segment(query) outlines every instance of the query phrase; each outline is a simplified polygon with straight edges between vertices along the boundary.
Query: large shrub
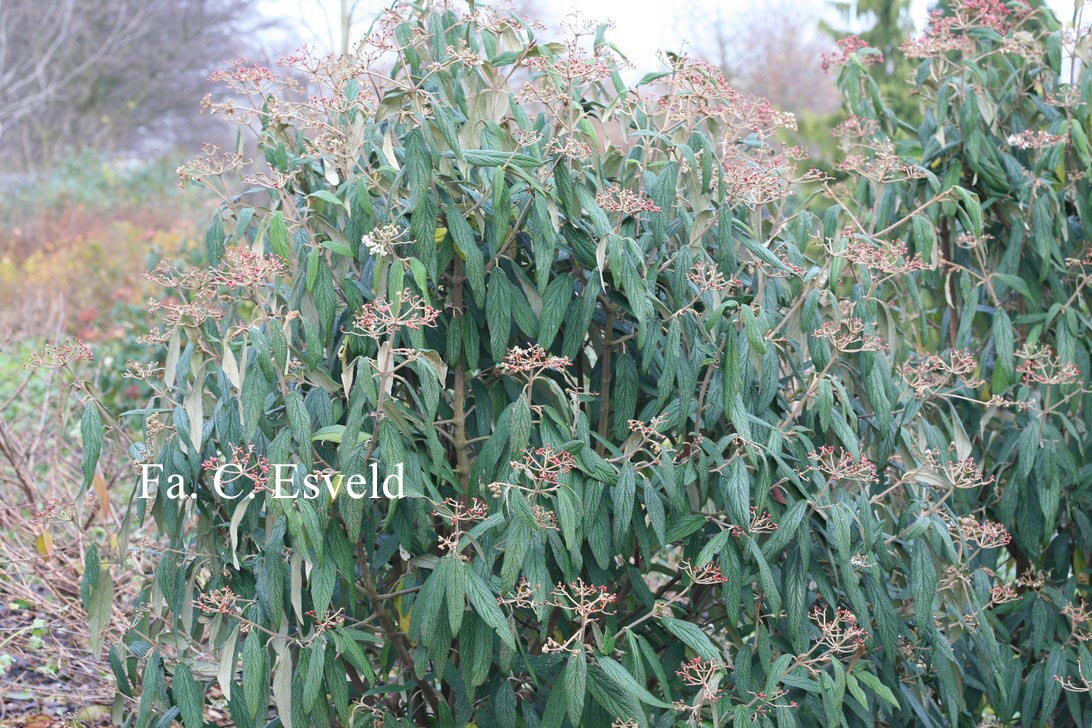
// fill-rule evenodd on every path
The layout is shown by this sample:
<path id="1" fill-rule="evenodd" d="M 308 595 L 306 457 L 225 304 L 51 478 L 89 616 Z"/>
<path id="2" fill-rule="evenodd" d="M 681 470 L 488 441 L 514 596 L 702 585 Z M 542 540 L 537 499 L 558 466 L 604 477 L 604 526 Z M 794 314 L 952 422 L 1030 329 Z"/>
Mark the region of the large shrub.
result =
<path id="1" fill-rule="evenodd" d="M 924 36 L 905 45 L 908 56 L 919 60 L 915 88 L 923 113 L 920 128 L 910 128 L 887 108 L 859 62 L 846 65 L 841 78 L 852 117 L 847 142 L 874 150 L 873 160 L 900 158 L 925 172 L 905 180 L 878 165 L 865 172 L 843 204 L 859 211 L 853 229 L 875 235 L 894 228 L 904 210 L 921 209 L 921 227 L 936 231 L 911 242 L 911 250 L 936 266 L 913 280 L 906 297 L 887 290 L 881 296 L 905 301 L 903 309 L 887 311 L 891 326 L 900 325 L 907 350 L 939 352 L 966 360 L 978 391 L 920 404 L 917 434 L 937 446 L 949 442 L 973 453 L 993 481 L 990 488 L 954 495 L 967 506 L 981 506 L 1011 532 L 1000 574 L 1016 577 L 1021 598 L 994 611 L 997 620 L 984 623 L 974 687 L 1000 719 L 1084 725 L 1092 720 L 1087 702 L 1088 682 L 1066 678 L 1083 654 L 1087 677 L 1090 612 L 1084 604 L 1089 592 L 1092 527 L 1088 375 L 1092 372 L 1088 286 L 1092 279 L 1092 258 L 1086 229 L 1092 218 L 1092 188 L 1087 178 L 1092 162 L 1086 130 L 1090 123 L 1087 31 L 1063 30 L 1054 17 L 1021 3 L 965 2 L 932 16 Z M 968 218 L 947 192 L 954 183 L 972 191 L 981 200 L 982 217 Z"/>
<path id="2" fill-rule="evenodd" d="M 599 29 L 577 28 L 566 43 L 546 42 L 517 17 L 404 6 L 384 16 L 352 57 L 286 59 L 286 73 L 240 64 L 221 75 L 243 98 L 215 108 L 256 131 L 264 165 L 212 150 L 182 172 L 224 193 L 224 206 L 207 232 L 207 267 L 161 267 L 153 274 L 170 292 L 152 305 L 163 325 L 148 340 L 166 347 L 162 370 L 143 370 L 156 389 L 132 457 L 164 467 L 155 501 L 134 500 L 116 553 L 90 554 L 83 588 L 96 637 L 106 624 L 113 569 L 143 567 L 150 575 L 127 636 L 108 651 L 120 692 L 117 707 L 137 724 L 201 724 L 204 703 L 224 701 L 235 725 L 412 724 L 499 726 L 742 724 L 786 725 L 1088 724 L 1077 665 L 1086 647 L 1088 473 L 1081 379 L 1088 376 L 1083 210 L 1087 203 L 1083 87 L 1060 87 L 1054 21 L 1037 15 L 990 28 L 975 2 L 965 23 L 941 26 L 957 46 L 939 49 L 918 74 L 925 126 L 916 136 L 885 110 L 865 72 L 874 52 L 847 44 L 842 79 L 854 115 L 840 131 L 853 140 L 842 183 L 797 169 L 798 154 L 775 141 L 792 119 L 733 91 L 711 67 L 683 57 L 627 89 L 621 57 Z M 326 473 L 337 497 L 273 499 L 270 466 L 280 462 Z M 350 475 L 373 475 L 383 478 L 403 470 L 406 499 L 353 499 L 343 491 Z M 1006 139 L 1027 129 L 1071 134 L 1073 144 L 1012 151 Z M 90 480 L 108 413 L 92 405 L 82 421 Z M 130 557 L 123 545 L 149 514 L 162 543 Z M 211 471 L 227 460 L 243 472 L 218 495 Z M 169 498 L 170 475 L 182 476 L 194 498 Z M 233 196 L 221 179 L 242 174 L 249 189 Z M 974 66 L 946 58 L 958 50 L 979 59 Z"/>

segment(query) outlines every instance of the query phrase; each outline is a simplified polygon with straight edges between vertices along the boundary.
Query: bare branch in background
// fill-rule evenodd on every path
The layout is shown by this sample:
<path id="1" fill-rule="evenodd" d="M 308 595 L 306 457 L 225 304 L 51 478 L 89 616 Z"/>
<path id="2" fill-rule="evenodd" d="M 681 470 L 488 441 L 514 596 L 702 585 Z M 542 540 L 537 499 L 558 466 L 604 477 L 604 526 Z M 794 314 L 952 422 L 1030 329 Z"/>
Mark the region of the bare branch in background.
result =
<path id="1" fill-rule="evenodd" d="M 821 68 L 821 55 L 832 48 L 830 40 L 819 32 L 816 19 L 800 12 L 788 1 L 768 4 L 759 12 L 752 12 L 744 16 L 736 32 L 734 60 L 732 64 L 733 81 L 740 90 L 767 98 L 778 108 L 798 114 L 828 115 L 838 110 L 840 99 L 833 80 Z"/>
<path id="2" fill-rule="evenodd" d="M 199 108 L 208 73 L 226 58 L 243 54 L 252 46 L 256 0 L 48 0 L 5 0 L 0 6 L 0 153 L 4 155 L 6 171 L 39 169 L 49 165 L 65 149 L 93 148 L 106 151 L 144 150 L 208 135 L 208 122 L 199 122 Z"/>
<path id="3" fill-rule="evenodd" d="M 839 98 L 832 81 L 820 68 L 821 54 L 830 50 L 831 42 L 820 30 L 817 19 L 790 2 L 771 2 L 752 12 L 725 14 L 720 5 L 712 0 L 699 0 L 686 7 L 677 21 L 683 33 L 694 40 L 693 54 L 718 65 L 738 90 L 767 98 L 780 109 L 798 114 L 828 115 L 838 108 Z"/>
<path id="4" fill-rule="evenodd" d="M 391 3 L 378 0 L 295 0 L 295 15 L 290 19 L 297 23 L 327 51 L 346 55 L 359 40 L 365 29 L 357 26 L 360 20 L 375 14 Z"/>

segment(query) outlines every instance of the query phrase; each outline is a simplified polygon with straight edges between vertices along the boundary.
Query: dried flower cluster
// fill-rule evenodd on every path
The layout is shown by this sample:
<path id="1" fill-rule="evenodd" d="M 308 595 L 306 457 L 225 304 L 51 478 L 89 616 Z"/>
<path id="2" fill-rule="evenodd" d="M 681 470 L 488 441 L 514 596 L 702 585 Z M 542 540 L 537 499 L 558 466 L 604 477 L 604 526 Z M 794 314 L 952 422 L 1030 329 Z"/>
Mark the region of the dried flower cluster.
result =
<path id="1" fill-rule="evenodd" d="M 407 231 L 396 224 L 386 224 L 377 227 L 361 238 L 361 245 L 370 253 L 375 256 L 395 256 L 395 246 L 409 242 L 403 239 Z"/>
<path id="2" fill-rule="evenodd" d="M 463 535 L 472 525 L 485 520 L 489 517 L 488 505 L 483 501 L 477 498 L 472 498 L 468 503 L 452 498 L 447 498 L 432 512 L 451 527 L 451 533 L 439 536 L 439 547 L 451 554 L 458 554 L 464 561 L 469 559 L 459 553 L 459 545 Z"/>
<path id="3" fill-rule="evenodd" d="M 919 398 L 928 398 L 943 393 L 947 388 L 959 385 L 970 388 L 978 387 L 983 383 L 974 375 L 979 365 L 971 351 L 954 349 L 946 352 L 946 356 L 938 354 L 928 354 L 906 361 L 900 369 L 902 377 Z"/>
<path id="4" fill-rule="evenodd" d="M 552 636 L 547 639 L 542 648 L 544 653 L 563 653 L 578 654 L 586 638 L 586 634 L 591 624 L 602 617 L 615 614 L 617 595 L 605 587 L 587 584 L 581 579 L 566 584 L 558 583 L 548 593 L 541 597 L 536 596 L 536 590 L 541 590 L 541 584 L 533 588 L 524 578 L 509 595 L 496 598 L 498 603 L 515 607 L 532 608 L 551 607 L 559 610 L 574 621 L 575 630 L 572 635 L 563 642 Z"/>
<path id="5" fill-rule="evenodd" d="M 837 170 L 851 175 L 863 177 L 877 183 L 883 183 L 924 178 L 927 174 L 925 170 L 913 163 L 904 161 L 899 157 L 892 143 L 878 140 L 870 145 L 867 152 L 846 154 L 836 166 Z"/>
<path id="6" fill-rule="evenodd" d="M 925 461 L 927 466 L 937 469 L 943 476 L 948 485 L 955 489 L 974 489 L 993 485 L 996 479 L 994 475 L 985 476 L 975 459 L 970 457 L 962 459 L 955 458 L 949 459 L 938 459 L 932 451 L 925 452 Z"/>
<path id="7" fill-rule="evenodd" d="M 828 72 L 833 68 L 845 65 L 854 54 L 870 48 L 867 42 L 855 35 L 850 35 L 837 40 L 836 44 L 838 48 L 837 52 L 823 54 L 821 62 L 822 69 Z M 872 53 L 858 55 L 858 60 L 864 65 L 883 63 L 883 54 L 873 49 Z"/>
<path id="8" fill-rule="evenodd" d="M 819 631 L 819 643 L 825 647 L 827 654 L 835 656 L 853 654 L 863 649 L 868 632 L 858 625 L 856 615 L 844 608 L 836 608 L 833 617 L 829 617 L 826 609 L 817 605 L 811 610 L 810 617 Z"/>
<path id="9" fill-rule="evenodd" d="M 718 700 L 723 689 L 717 687 L 718 679 L 729 666 L 725 662 L 704 660 L 700 657 L 695 657 L 686 662 L 682 666 L 676 673 L 686 685 L 699 688 L 704 700 Z"/>
<path id="10" fill-rule="evenodd" d="M 764 205 L 793 195 L 793 179 L 791 162 L 784 155 L 754 155 L 733 147 L 722 156 L 723 178 L 725 182 L 725 202 L 732 205 Z"/>
<path id="11" fill-rule="evenodd" d="M 366 336 L 376 340 L 389 337 L 404 329 L 415 330 L 435 326 L 440 311 L 426 303 L 423 298 L 404 290 L 396 293 L 391 301 L 379 299 L 366 303 L 356 315 L 350 333 Z"/>
<path id="12" fill-rule="evenodd" d="M 598 586 L 586 584 L 581 579 L 567 584 L 557 584 L 544 603 L 572 613 L 584 620 L 602 615 L 610 615 L 615 613 L 614 604 L 618 597 L 604 586 Z"/>
<path id="13" fill-rule="evenodd" d="M 440 508 L 434 510 L 433 514 L 439 516 L 452 525 L 479 522 L 488 518 L 488 505 L 475 497 L 468 503 L 464 503 L 452 498 L 448 498 L 443 501 Z"/>
<path id="14" fill-rule="evenodd" d="M 238 246 L 226 249 L 218 266 L 179 269 L 171 260 L 161 260 L 145 278 L 177 293 L 162 299 L 149 298 L 146 305 L 150 313 L 157 313 L 166 330 L 156 329 L 144 338 L 149 343 L 164 343 L 169 337 L 169 331 L 181 326 L 199 327 L 207 321 L 220 321 L 226 313 L 219 299 L 222 287 L 253 289 L 285 274 L 287 270 L 283 262 L 275 257 L 259 254 L 245 247 Z"/>
<path id="15" fill-rule="evenodd" d="M 802 475 L 814 471 L 821 472 L 831 480 L 845 480 L 867 482 L 875 481 L 877 474 L 876 466 L 865 457 L 855 458 L 843 448 L 835 448 L 831 446 L 823 446 L 808 454 L 809 465 L 804 469 L 798 472 Z"/>
<path id="16" fill-rule="evenodd" d="M 969 32 L 977 28 L 987 28 L 1005 36 L 1015 33 L 1032 14 L 1030 6 L 1022 0 L 1007 2 L 1003 0 L 955 0 L 946 13 L 938 10 L 931 12 L 924 35 L 908 41 L 901 48 L 909 58 L 939 58 L 951 53 L 972 54 L 976 49 L 975 37 Z"/>
<path id="17" fill-rule="evenodd" d="M 683 571 L 690 579 L 692 583 L 697 584 L 708 585 L 725 583 L 728 581 L 718 565 L 712 561 L 707 562 L 699 567 L 693 566 L 691 562 L 683 560 L 680 565 Z"/>
<path id="18" fill-rule="evenodd" d="M 637 420 L 629 420 L 626 425 L 634 437 L 631 438 L 632 446 L 627 448 L 628 453 L 635 454 L 639 451 L 647 452 L 649 459 L 648 464 L 659 463 L 663 453 L 663 435 L 658 431 L 666 419 L 661 414 L 647 424 Z"/>
<path id="19" fill-rule="evenodd" d="M 616 187 L 612 187 L 605 191 L 600 193 L 596 197 L 596 203 L 602 208 L 608 211 L 621 213 L 625 215 L 634 215 L 641 212 L 661 212 L 660 208 L 647 197 L 641 194 L 627 189 Z"/>
<path id="20" fill-rule="evenodd" d="M 1065 134 L 1058 135 L 1049 133 L 1041 130 L 1027 130 L 1011 135 L 1007 138 L 1008 144 L 1019 149 L 1025 150 L 1030 149 L 1040 149 L 1062 143 L 1067 139 Z"/>
<path id="21" fill-rule="evenodd" d="M 343 625 L 345 621 L 344 609 L 339 609 L 322 617 L 318 615 L 315 610 L 308 610 L 304 614 L 314 619 L 314 627 L 315 633 L 324 633 L 334 629 Z"/>
<path id="22" fill-rule="evenodd" d="M 879 124 L 876 120 L 851 114 L 832 128 L 831 136 L 837 139 L 844 139 L 854 142 L 871 142 L 880 132 Z"/>
<path id="23" fill-rule="evenodd" d="M 815 332 L 816 337 L 828 340 L 835 349 L 844 353 L 856 353 L 870 351 L 886 351 L 887 345 L 879 335 L 865 333 L 865 322 L 856 317 L 824 323 Z"/>
<path id="24" fill-rule="evenodd" d="M 556 513 L 537 503 L 531 505 L 531 510 L 532 516 L 536 524 L 540 529 L 558 531 L 558 519 Z"/>
<path id="25" fill-rule="evenodd" d="M 1024 382 L 1028 384 L 1055 385 L 1067 385 L 1075 383 L 1080 378 L 1080 371 L 1076 364 L 1060 360 L 1048 346 L 1025 345 L 1017 353 L 1018 362 L 1016 367 L 1017 371 L 1023 375 Z"/>
<path id="26" fill-rule="evenodd" d="M 44 368 L 51 369 L 64 367 L 73 362 L 92 362 L 94 357 L 90 347 L 81 339 L 71 338 L 59 345 L 46 345 L 42 350 L 31 355 L 26 368 Z"/>
<path id="27" fill-rule="evenodd" d="M 204 614 L 231 615 L 236 614 L 239 597 L 230 587 L 223 587 L 216 590 L 202 593 L 197 602 L 198 607 Z"/>
<path id="28" fill-rule="evenodd" d="M 249 480 L 253 487 L 249 497 L 254 498 L 256 494 L 268 489 L 272 469 L 269 460 L 263 455 L 257 453 L 254 444 L 246 446 L 232 446 L 232 453 L 230 459 L 223 455 L 208 458 L 202 464 L 202 469 L 208 472 L 221 471 L 221 483 L 225 485 L 235 482 Z"/>
<path id="29" fill-rule="evenodd" d="M 750 513 L 751 521 L 745 525 L 733 525 L 730 530 L 731 536 L 735 538 L 740 538 L 746 535 L 751 537 L 776 532 L 779 528 L 768 511 L 759 512 L 756 507 L 750 507 Z"/>
<path id="30" fill-rule="evenodd" d="M 692 271 L 687 274 L 687 278 L 696 286 L 701 293 L 712 292 L 720 292 L 741 286 L 741 281 L 734 278 L 730 279 L 723 275 L 711 261 L 702 260 L 697 263 Z"/>
<path id="31" fill-rule="evenodd" d="M 1077 640 L 1081 642 L 1092 642 L 1092 630 L 1089 625 L 1092 625 L 1092 607 L 1082 600 L 1077 603 L 1068 603 L 1060 612 L 1070 619 L 1072 635 Z"/>
<path id="32" fill-rule="evenodd" d="M 1060 684 L 1065 691 L 1075 693 L 1092 693 L 1092 678 L 1086 677 L 1085 674 L 1082 661 L 1078 660 L 1076 676 L 1070 677 L 1062 677 L 1058 675 L 1052 675 L 1053 680 Z"/>
<path id="33" fill-rule="evenodd" d="M 570 366 L 571 362 L 567 357 L 550 355 L 539 344 L 533 344 L 524 348 L 517 346 L 509 349 L 503 361 L 498 365 L 498 369 L 507 374 L 512 375 L 520 374 L 527 375 L 532 379 L 542 374 L 546 371 L 561 371 Z"/>
<path id="34" fill-rule="evenodd" d="M 996 606 L 1017 601 L 1020 597 L 1018 592 L 1012 587 L 1006 584 L 1000 584 L 989 588 L 990 599 L 989 606 Z"/>
<path id="35" fill-rule="evenodd" d="M 147 381 L 155 378 L 164 370 L 153 362 L 139 362 L 131 359 L 126 361 L 126 368 L 122 375 L 123 377 Z"/>
<path id="36" fill-rule="evenodd" d="M 964 516 L 957 520 L 957 530 L 956 535 L 976 544 L 983 549 L 999 548 L 1011 542 L 1011 536 L 1002 523 L 988 520 L 980 522 L 972 516 Z"/>
<path id="37" fill-rule="evenodd" d="M 565 56 L 556 59 L 545 55 L 532 56 L 524 60 L 524 65 L 534 72 L 531 79 L 519 92 L 518 97 L 522 100 L 550 103 L 558 100 L 573 92 L 574 87 L 580 87 L 601 82 L 621 67 L 619 60 L 604 53 L 589 54 L 575 42 L 569 44 Z"/>
<path id="38" fill-rule="evenodd" d="M 677 55 L 668 59 L 671 69 L 669 90 L 656 100 L 656 106 L 668 123 L 691 123 L 698 118 L 714 118 L 724 126 L 725 140 L 741 139 L 752 133 L 760 140 L 770 139 L 780 129 L 796 130 L 796 123 L 794 115 L 777 110 L 767 99 L 748 96 L 731 87 L 721 69 L 704 60 L 685 55 Z"/>
<path id="39" fill-rule="evenodd" d="M 241 287 L 248 288 L 262 285 L 272 279 L 283 276 L 287 271 L 283 262 L 274 256 L 263 255 L 244 247 L 238 246 L 226 249 L 220 266 L 213 271 L 212 282 L 231 288 Z"/>
<path id="40" fill-rule="evenodd" d="M 202 153 L 186 164 L 177 169 L 181 187 L 207 179 L 238 172 L 246 163 L 242 155 L 232 152 L 225 152 L 217 145 L 205 144 L 202 149 Z"/>
<path id="41" fill-rule="evenodd" d="M 838 254 L 845 256 L 856 265 L 881 272 L 888 275 L 906 275 L 923 270 L 930 270 L 936 267 L 920 258 L 912 258 L 908 251 L 907 244 L 903 241 L 867 239 L 849 231 L 843 233 L 850 241 L 843 252 Z"/>
<path id="42" fill-rule="evenodd" d="M 34 512 L 31 518 L 31 522 L 37 531 L 41 532 L 51 523 L 68 521 L 72 519 L 72 504 L 55 497 L 47 498 L 43 508 Z"/>
<path id="43" fill-rule="evenodd" d="M 576 463 L 572 454 L 564 450 L 555 449 L 553 446 L 547 445 L 542 447 L 532 448 L 523 451 L 521 460 L 511 461 L 511 467 L 526 476 L 532 483 L 535 490 L 540 491 L 551 491 L 557 488 L 559 478 L 572 470 Z"/>

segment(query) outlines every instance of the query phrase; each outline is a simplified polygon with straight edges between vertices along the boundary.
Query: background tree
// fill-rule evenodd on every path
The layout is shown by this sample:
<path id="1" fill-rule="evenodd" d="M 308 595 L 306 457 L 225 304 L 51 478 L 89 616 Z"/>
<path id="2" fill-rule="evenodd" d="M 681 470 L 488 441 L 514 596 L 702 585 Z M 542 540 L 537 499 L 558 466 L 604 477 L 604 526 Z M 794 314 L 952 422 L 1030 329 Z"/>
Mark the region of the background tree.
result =
<path id="1" fill-rule="evenodd" d="M 825 116 L 837 110 L 840 103 L 834 82 L 821 70 L 821 58 L 833 45 L 818 29 L 818 20 L 807 12 L 801 12 L 799 4 L 784 2 L 772 2 L 749 12 L 726 13 L 722 4 L 697 1 L 686 5 L 678 20 L 683 35 L 693 39 L 693 54 L 717 66 L 738 90 L 767 98 L 776 108 L 802 116 L 814 115 Z"/>
<path id="2" fill-rule="evenodd" d="M 0 7 L 0 154 L 4 155 L 6 171 L 43 169 L 51 164 L 63 150 L 91 148 L 110 152 L 153 149 L 210 138 L 209 122 L 201 123 L 198 115 L 208 73 L 225 57 L 241 55 L 254 48 L 250 34 L 258 28 L 255 0 L 52 0 L 44 5 L 36 0 L 5 0 Z"/>
<path id="3" fill-rule="evenodd" d="M 900 47 L 914 31 L 914 24 L 911 12 L 912 0 L 831 0 L 829 4 L 836 11 L 842 22 L 837 24 L 824 21 L 819 26 L 835 38 L 851 32 L 883 54 L 882 72 L 873 72 L 892 109 L 902 118 L 913 118 L 918 111 L 915 100 L 899 96 L 895 89 L 904 87 L 903 82 L 908 74 L 912 72 L 913 66 Z"/>
<path id="4" fill-rule="evenodd" d="M 741 91 L 764 97 L 778 108 L 802 116 L 826 116 L 838 111 L 840 101 L 834 82 L 821 68 L 822 54 L 830 50 L 831 43 L 818 32 L 816 19 L 799 11 L 799 7 L 787 2 L 776 2 L 739 16 L 729 54 L 729 73 L 735 86 Z"/>

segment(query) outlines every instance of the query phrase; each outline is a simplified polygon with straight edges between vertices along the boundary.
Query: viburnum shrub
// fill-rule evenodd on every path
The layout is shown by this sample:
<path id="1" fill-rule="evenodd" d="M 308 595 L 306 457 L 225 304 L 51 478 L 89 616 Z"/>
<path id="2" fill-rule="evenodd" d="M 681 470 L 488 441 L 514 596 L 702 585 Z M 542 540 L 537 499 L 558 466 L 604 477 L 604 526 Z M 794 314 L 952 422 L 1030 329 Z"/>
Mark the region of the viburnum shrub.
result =
<path id="1" fill-rule="evenodd" d="M 950 720 L 956 722 L 960 690 L 969 709 L 984 702 L 1001 722 L 1086 726 L 1092 719 L 1088 700 L 1092 663 L 1089 653 L 1092 534 L 1092 471 L 1089 467 L 1092 354 L 1092 257 L 1087 230 L 1092 221 L 1092 152 L 1088 142 L 1090 85 L 1088 28 L 1063 30 L 1053 16 L 1021 2 L 961 0 L 932 15 L 922 36 L 908 42 L 902 50 L 919 62 L 915 87 L 922 113 L 920 129 L 909 128 L 884 105 L 859 58 L 848 58 L 840 78 L 850 116 L 840 130 L 849 155 L 843 165 L 857 180 L 836 199 L 855 214 L 830 244 L 860 263 L 859 241 L 872 240 L 931 264 L 917 276 L 893 276 L 876 294 L 881 301 L 901 301 L 900 306 L 877 306 L 877 326 L 893 332 L 903 375 L 917 393 L 901 415 L 905 436 L 923 442 L 959 490 L 948 499 L 958 510 L 979 509 L 993 525 L 956 521 L 963 535 L 979 543 L 1004 541 L 1003 562 L 981 561 L 970 565 L 992 569 L 1006 584 L 989 587 L 995 607 L 963 643 L 968 657 L 941 669 L 955 673 L 940 684 Z M 946 566 L 947 586 L 958 593 L 986 588 L 975 571 Z M 926 512 L 935 507 L 935 489 L 906 498 L 906 508 Z M 889 260 L 847 268 L 846 278 L 867 285 L 863 269 L 893 270 Z M 908 235 L 899 235 L 902 216 L 908 209 L 919 212 Z M 981 205 L 960 206 L 970 191 Z M 971 457 L 983 475 L 964 470 Z"/>
<path id="2" fill-rule="evenodd" d="M 850 144 L 837 180 L 808 169 L 802 152 L 777 142 L 794 119 L 732 89 L 710 65 L 678 55 L 628 88 L 625 61 L 599 28 L 576 26 L 565 43 L 543 42 L 530 22 L 492 11 L 400 6 L 384 15 L 351 56 L 294 55 L 272 70 L 241 61 L 220 74 L 234 100 L 209 106 L 257 135 L 260 163 L 212 148 L 180 172 L 225 198 L 207 234 L 206 266 L 161 265 L 150 275 L 166 289 L 150 306 L 161 325 L 145 338 L 163 357 L 137 369 L 155 388 L 130 451 L 140 470 L 156 472 L 153 499 L 135 498 L 113 550 L 89 553 L 83 592 L 96 642 L 109 619 L 113 570 L 139 568 L 149 575 L 124 639 L 108 650 L 120 693 L 115 710 L 136 725 L 203 725 L 205 704 L 225 705 L 235 726 L 400 725 L 488 726 L 847 725 L 1088 724 L 1089 657 L 1087 399 L 1090 263 L 1081 221 L 1088 201 L 1085 86 L 1060 84 L 1060 31 L 1047 15 L 971 0 L 929 25 L 916 90 L 926 112 L 920 133 L 887 114 L 864 67 L 875 52 L 849 43 L 835 60 L 852 113 L 837 132 Z M 90 481 L 107 427 L 124 440 L 127 427 L 92 402 L 81 421 Z M 294 498 L 280 498 L 279 467 L 291 464 Z M 126 547 L 149 515 L 155 521 L 140 549 Z M 365 499 L 349 495 L 362 475 L 369 482 Z"/>

